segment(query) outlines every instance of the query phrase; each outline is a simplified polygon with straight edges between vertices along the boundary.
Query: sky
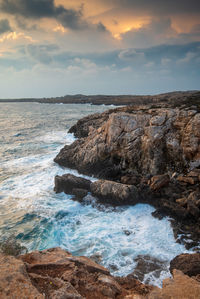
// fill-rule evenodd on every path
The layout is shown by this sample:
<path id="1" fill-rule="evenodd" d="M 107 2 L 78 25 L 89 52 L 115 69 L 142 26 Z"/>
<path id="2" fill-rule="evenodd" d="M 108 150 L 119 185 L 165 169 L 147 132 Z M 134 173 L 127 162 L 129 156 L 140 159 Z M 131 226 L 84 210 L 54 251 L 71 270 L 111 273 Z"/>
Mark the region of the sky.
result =
<path id="1" fill-rule="evenodd" d="M 177 90 L 200 90 L 200 0 L 66 0 L 0 0 L 0 98 L 49 97 L 63 96 L 67 94 L 154 94 Z"/>

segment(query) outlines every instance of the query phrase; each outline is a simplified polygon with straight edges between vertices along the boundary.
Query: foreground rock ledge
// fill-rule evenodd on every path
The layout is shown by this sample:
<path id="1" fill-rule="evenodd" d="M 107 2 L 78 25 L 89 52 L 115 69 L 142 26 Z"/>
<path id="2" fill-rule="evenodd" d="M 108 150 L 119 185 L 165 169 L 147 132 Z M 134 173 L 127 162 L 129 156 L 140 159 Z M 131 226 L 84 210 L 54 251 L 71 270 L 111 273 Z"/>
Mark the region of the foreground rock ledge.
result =
<path id="1" fill-rule="evenodd" d="M 179 271 L 173 269 L 173 275 L 174 279 L 168 279 L 163 282 L 163 289 L 159 289 L 155 287 L 144 285 L 137 280 L 130 276 L 122 278 L 111 276 L 108 270 L 86 257 L 74 257 L 70 253 L 59 248 L 54 248 L 39 252 L 37 251 L 21 256 L 17 258 L 0 254 L 0 298 L 31 299 L 41 299 L 45 298 L 56 299 L 72 298 L 77 299 L 86 298 L 90 299 L 117 298 L 133 298 L 141 299 L 147 298 L 151 299 L 166 298 L 180 298 L 184 299 L 200 298 L 200 283 L 198 280 L 198 276 L 191 278 Z"/>

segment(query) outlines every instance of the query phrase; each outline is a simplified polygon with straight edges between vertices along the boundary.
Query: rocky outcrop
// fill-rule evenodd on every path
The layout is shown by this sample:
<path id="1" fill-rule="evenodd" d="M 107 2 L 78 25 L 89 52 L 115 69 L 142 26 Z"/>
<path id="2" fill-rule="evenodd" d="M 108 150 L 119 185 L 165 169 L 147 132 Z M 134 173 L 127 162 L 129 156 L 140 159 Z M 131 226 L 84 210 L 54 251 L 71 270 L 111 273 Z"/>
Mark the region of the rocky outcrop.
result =
<path id="1" fill-rule="evenodd" d="M 188 101 L 188 106 L 176 108 L 162 104 L 157 107 L 147 106 L 135 106 L 123 107 L 100 114 L 87 117 L 78 122 L 71 130 L 80 138 L 70 145 L 64 147 L 54 160 L 60 165 L 75 168 L 80 172 L 87 174 L 92 174 L 102 180 L 94 184 L 93 194 L 105 202 L 114 203 L 113 196 L 117 194 L 117 201 L 115 196 L 115 204 L 122 204 L 123 200 L 119 198 L 121 192 L 116 192 L 118 185 L 118 190 L 129 190 L 131 185 L 138 190 L 133 192 L 136 196 L 128 196 L 130 191 L 125 192 L 126 203 L 133 204 L 140 202 L 145 202 L 153 205 L 157 209 L 154 214 L 160 218 L 164 215 L 170 215 L 185 227 L 187 232 L 192 234 L 193 243 L 188 240 L 187 248 L 196 246 L 199 241 L 200 235 L 200 124 L 200 111 L 198 105 L 192 107 Z M 103 179 L 123 184 L 121 185 L 102 183 Z"/>
<path id="2" fill-rule="evenodd" d="M 55 184 L 54 191 L 57 193 L 64 192 L 67 194 L 78 194 L 80 195 L 81 193 L 86 195 L 89 190 L 90 192 L 90 189 L 91 181 L 84 178 L 75 176 L 71 174 L 66 174 L 62 176 L 58 176 L 58 174 L 55 178 Z M 85 190 L 86 194 L 84 192 Z"/>
<path id="3" fill-rule="evenodd" d="M 134 204 L 138 202 L 138 192 L 137 188 L 133 185 L 128 185 L 114 182 L 105 180 L 98 180 L 100 181 L 93 182 L 91 185 L 91 189 L 92 195 L 96 197 L 105 203 L 109 203 L 115 205 L 117 205 Z"/>
<path id="4" fill-rule="evenodd" d="M 195 253 L 197 254 L 182 254 L 174 258 L 170 263 L 170 272 L 172 273 L 174 269 L 180 270 L 181 271 L 185 274 L 189 276 L 196 276 L 200 274 L 200 253 Z"/>
<path id="5" fill-rule="evenodd" d="M 55 248 L 42 251 L 37 251 L 24 255 L 17 257 L 19 258 L 10 257 L 0 254 L 0 298 L 31 299 L 40 299 L 44 298 L 55 299 L 72 298 L 76 299 L 87 298 L 89 299 L 124 298 L 129 295 L 146 296 L 154 287 L 145 285 L 133 278 L 115 278 L 111 276 L 108 270 L 90 259 L 85 257 L 74 257 L 69 253 L 59 248 Z"/>
<path id="6" fill-rule="evenodd" d="M 106 171 L 118 169 L 120 171 L 115 175 L 121 177 L 122 173 L 125 174 L 157 175 L 163 174 L 167 172 L 174 173 L 174 172 L 181 173 L 189 172 L 191 168 L 200 167 L 200 151 L 199 147 L 200 133 L 200 114 L 194 109 L 189 110 L 179 109 L 160 108 L 154 109 L 142 109 L 124 108 L 124 111 L 110 111 L 109 118 L 102 123 L 98 128 L 91 126 L 87 136 L 80 136 L 85 138 L 78 139 L 71 145 L 64 147 L 55 159 L 56 162 L 63 166 L 73 167 L 84 173 L 95 174 L 96 176 L 108 178 Z"/>
<path id="7" fill-rule="evenodd" d="M 45 298 L 42 293 L 39 292 L 36 287 L 32 284 L 31 279 L 26 270 L 26 266 L 25 265 L 22 261 L 11 256 L 6 256 L 2 254 L 0 254 L 0 298 L 4 298 L 29 299 L 41 299 Z"/>
<path id="8" fill-rule="evenodd" d="M 148 297 L 148 299 L 165 299 L 170 298 L 179 299 L 193 299 L 200 298 L 200 283 L 195 279 L 189 277 L 185 275 L 180 271 L 174 269 L 173 274 L 173 279 L 165 279 L 163 282 L 163 288 L 161 289 L 154 289 Z"/>
<path id="9" fill-rule="evenodd" d="M 140 283 L 132 274 L 126 277 L 112 277 L 107 269 L 88 258 L 72 256 L 70 253 L 60 248 L 54 248 L 46 250 L 33 252 L 20 256 L 17 258 L 0 254 L 0 298 L 5 299 L 15 298 L 16 299 L 44 299 L 42 298 L 57 299 L 70 298 L 79 299 L 83 298 L 90 299 L 99 299 L 114 298 L 118 299 L 127 298 L 153 299 L 178 298 L 199 298 L 200 294 L 200 284 L 198 275 L 192 278 L 188 277 L 178 270 L 173 270 L 173 279 L 164 280 L 162 289 Z M 155 261 L 149 257 L 145 257 L 148 263 L 144 266 L 153 271 L 159 271 L 163 266 L 160 261 Z M 141 256 L 138 260 L 139 265 L 134 273 L 140 275 L 140 270 L 143 265 L 143 261 L 141 264 Z"/>

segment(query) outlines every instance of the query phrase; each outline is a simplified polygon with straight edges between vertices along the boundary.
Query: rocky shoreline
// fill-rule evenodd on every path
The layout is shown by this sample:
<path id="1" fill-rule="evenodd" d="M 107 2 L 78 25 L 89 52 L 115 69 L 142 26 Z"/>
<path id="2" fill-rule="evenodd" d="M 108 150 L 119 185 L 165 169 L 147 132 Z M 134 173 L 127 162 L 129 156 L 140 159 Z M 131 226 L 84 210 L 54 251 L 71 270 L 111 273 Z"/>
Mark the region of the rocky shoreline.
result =
<path id="1" fill-rule="evenodd" d="M 192 102 L 199 98 L 200 91 L 177 91 L 155 95 L 84 95 L 80 94 L 74 95 L 66 95 L 61 97 L 41 98 L 32 98 L 10 99 L 0 99 L 0 103 L 12 103 L 16 102 L 27 103 L 32 103 L 37 102 L 35 103 L 56 104 L 81 104 L 104 105 L 114 105 L 118 106 L 123 105 L 134 105 L 143 104 L 145 105 L 154 103 L 156 104 L 160 102 L 166 103 L 169 102 L 175 104 L 175 105 L 184 103 L 184 101 L 187 101 L 189 97 Z"/>
<path id="2" fill-rule="evenodd" d="M 109 270 L 98 264 L 98 257 L 77 257 L 60 248 L 55 248 L 42 251 L 38 251 L 15 257 L 10 256 L 0 253 L 0 298 L 18 298 L 22 299 L 45 298 L 55 299 L 74 298 L 86 298 L 90 299 L 116 298 L 139 299 L 180 298 L 187 299 L 200 298 L 200 255 L 199 251 L 200 231 L 200 96 L 193 101 L 186 97 L 181 105 L 174 106 L 174 101 L 160 102 L 156 104 L 122 107 L 86 117 L 78 121 L 70 130 L 77 138 L 75 142 L 64 147 L 56 157 L 54 161 L 62 166 L 76 169 L 81 173 L 94 176 L 99 179 L 93 182 L 86 179 L 69 174 L 55 177 L 55 192 L 60 193 L 73 194 L 72 199 L 84 203 L 93 203 L 97 206 L 102 204 L 114 206 L 125 205 L 134 205 L 138 203 L 146 203 L 155 207 L 154 217 L 161 219 L 165 216 L 170 216 L 176 241 L 184 244 L 186 248 L 197 252 L 193 254 L 181 254 L 171 261 L 170 266 L 171 278 L 164 280 L 162 289 L 142 283 L 144 271 L 157 271 L 158 278 L 163 266 L 161 262 L 149 256 L 138 256 L 135 271 L 126 277 L 115 277 L 110 274 Z"/>
<path id="3" fill-rule="evenodd" d="M 5 255 L 0 253 L 0 298 L 31 299 L 70 299 L 98 299 L 115 298 L 120 299 L 124 298 L 129 299 L 163 299 L 167 298 L 178 299 L 178 298 L 185 299 L 199 298 L 200 294 L 200 277 L 199 273 L 200 269 L 200 254 L 192 255 L 181 255 L 175 258 L 171 263 L 170 269 L 174 279 L 168 279 L 164 280 L 162 289 L 155 287 L 143 284 L 137 280 L 134 276 L 130 275 L 126 277 L 113 277 L 108 270 L 87 257 L 79 257 L 73 256 L 68 252 L 59 248 L 47 249 L 49 250 L 37 251 L 16 257 Z"/>
<path id="4" fill-rule="evenodd" d="M 200 99 L 191 105 L 190 101 L 186 104 L 176 108 L 166 105 L 129 106 L 107 111 L 103 113 L 89 116 L 80 120 L 69 131 L 79 138 L 72 144 L 65 146 L 56 157 L 54 161 L 62 166 L 76 169 L 81 173 L 94 176 L 101 179 L 94 183 L 88 183 L 87 188 L 80 187 L 78 182 L 74 189 L 86 189 L 82 192 L 83 198 L 89 190 L 93 196 L 97 197 L 100 202 L 115 205 L 146 203 L 153 205 L 156 209 L 154 216 L 161 218 L 167 215 L 172 217 L 173 227 L 176 240 L 185 244 L 187 249 L 192 248 L 198 250 L 200 235 Z M 60 187 L 59 182 L 64 185 L 70 185 L 71 181 L 64 176 L 55 178 L 55 191 L 59 192 Z M 60 188 L 67 193 L 66 187 Z"/>

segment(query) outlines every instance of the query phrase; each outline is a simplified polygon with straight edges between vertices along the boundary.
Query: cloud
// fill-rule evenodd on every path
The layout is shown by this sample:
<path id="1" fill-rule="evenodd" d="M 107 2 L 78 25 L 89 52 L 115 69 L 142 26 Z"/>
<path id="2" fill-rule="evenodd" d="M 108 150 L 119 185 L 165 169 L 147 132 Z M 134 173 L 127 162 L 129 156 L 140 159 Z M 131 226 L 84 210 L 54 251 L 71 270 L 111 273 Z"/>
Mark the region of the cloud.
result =
<path id="1" fill-rule="evenodd" d="M 144 0 L 106 0 L 109 2 L 113 3 L 114 6 L 119 8 L 123 10 L 123 9 L 127 9 L 129 10 L 131 9 L 136 12 L 139 11 L 144 13 L 147 12 L 152 14 L 153 15 L 163 14 L 164 15 L 173 14 L 177 14 L 200 13 L 200 2 L 197 0 L 175 0 L 177 1 L 171 0 L 148 0 L 150 1 Z"/>
<path id="2" fill-rule="evenodd" d="M 81 29 L 87 27 L 87 23 L 83 20 L 82 15 L 82 7 L 78 10 L 72 9 L 66 9 L 63 5 L 56 6 L 54 0 L 0 0 L 0 8 L 2 12 L 16 16 L 20 16 L 26 18 L 36 19 L 47 18 L 54 18 L 60 22 L 63 26 L 74 30 Z"/>
<path id="3" fill-rule="evenodd" d="M 6 33 L 7 32 L 11 32 L 12 30 L 12 29 L 8 20 L 7 19 L 4 19 L 0 20 L 0 34 Z"/>
<path id="4" fill-rule="evenodd" d="M 172 28 L 171 21 L 169 18 L 164 18 L 160 19 L 154 20 L 148 24 L 138 29 L 133 29 L 121 35 L 121 37 L 123 41 L 126 45 L 138 47 L 138 48 L 143 47 L 149 47 L 158 44 L 166 43 L 170 38 L 174 38 L 177 34 L 177 32 Z"/>
<path id="5" fill-rule="evenodd" d="M 11 32 L 7 34 L 4 34 L 2 38 L 0 38 L 0 42 L 2 43 L 6 41 L 15 41 L 20 39 L 25 40 L 30 42 L 34 42 L 34 41 L 31 36 L 26 35 L 22 32 L 16 33 L 18 32 L 13 31 L 15 32 Z"/>

